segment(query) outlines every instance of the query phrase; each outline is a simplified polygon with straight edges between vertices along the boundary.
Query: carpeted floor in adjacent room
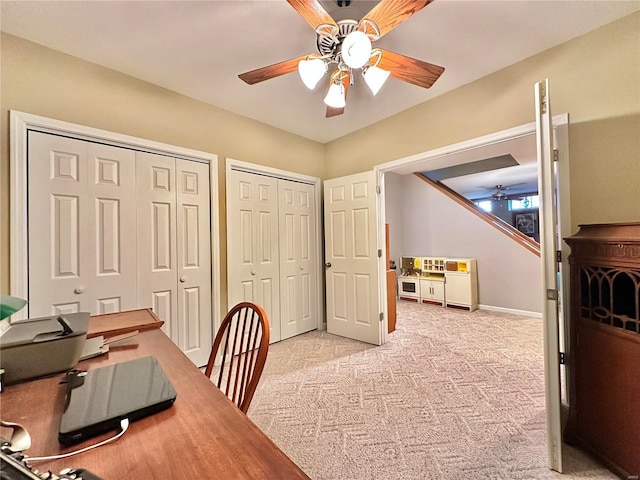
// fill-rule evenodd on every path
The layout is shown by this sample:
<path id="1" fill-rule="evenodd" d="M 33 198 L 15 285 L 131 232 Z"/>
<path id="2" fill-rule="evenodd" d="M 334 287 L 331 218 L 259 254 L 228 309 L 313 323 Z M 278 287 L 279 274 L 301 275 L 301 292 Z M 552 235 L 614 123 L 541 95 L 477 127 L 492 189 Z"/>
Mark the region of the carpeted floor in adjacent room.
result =
<path id="1" fill-rule="evenodd" d="M 616 479 L 614 475 L 577 450 L 565 445 L 565 476 L 547 470 L 546 456 L 542 320 L 486 311 L 465 312 L 434 306 L 399 302 L 397 330 L 390 335 L 387 345 L 376 347 L 329 334 L 324 331 L 315 331 L 271 345 L 266 367 L 248 415 L 280 448 L 314 480 L 473 479 Z"/>

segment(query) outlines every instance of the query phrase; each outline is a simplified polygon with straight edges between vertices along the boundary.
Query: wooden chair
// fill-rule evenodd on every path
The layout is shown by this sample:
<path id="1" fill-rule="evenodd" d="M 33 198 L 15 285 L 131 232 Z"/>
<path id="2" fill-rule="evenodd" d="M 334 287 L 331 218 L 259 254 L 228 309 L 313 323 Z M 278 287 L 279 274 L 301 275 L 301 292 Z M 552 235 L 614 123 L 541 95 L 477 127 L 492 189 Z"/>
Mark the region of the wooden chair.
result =
<path id="1" fill-rule="evenodd" d="M 221 364 L 215 366 L 217 377 L 216 385 L 246 414 L 262 373 L 268 352 L 270 331 L 269 322 L 266 314 L 260 306 L 249 302 L 242 302 L 233 307 L 226 315 L 217 333 L 204 374 L 210 378 L 219 352 L 221 356 Z"/>

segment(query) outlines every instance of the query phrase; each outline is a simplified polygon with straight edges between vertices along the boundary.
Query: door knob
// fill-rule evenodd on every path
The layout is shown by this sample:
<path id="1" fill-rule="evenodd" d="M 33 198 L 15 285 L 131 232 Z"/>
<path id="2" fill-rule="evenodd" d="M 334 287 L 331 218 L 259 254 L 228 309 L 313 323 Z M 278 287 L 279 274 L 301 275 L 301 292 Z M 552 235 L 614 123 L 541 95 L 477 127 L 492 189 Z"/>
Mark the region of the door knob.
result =
<path id="1" fill-rule="evenodd" d="M 179 279 L 179 280 L 181 283 L 185 283 L 186 282 L 186 278 L 184 276 L 180 276 Z"/>
<path id="2" fill-rule="evenodd" d="M 80 285 L 74 289 L 74 293 L 79 294 L 83 293 L 84 291 L 84 286 Z"/>
<path id="3" fill-rule="evenodd" d="M 299 268 L 300 270 L 304 270 L 304 266 L 302 264 Z"/>
<path id="4" fill-rule="evenodd" d="M 332 266 L 330 262 L 326 262 L 328 263 L 325 263 L 325 267 L 328 268 L 330 268 Z"/>
<path id="5" fill-rule="evenodd" d="M 256 275 L 256 271 L 254 270 L 252 270 L 251 273 L 252 276 L 255 276 Z"/>

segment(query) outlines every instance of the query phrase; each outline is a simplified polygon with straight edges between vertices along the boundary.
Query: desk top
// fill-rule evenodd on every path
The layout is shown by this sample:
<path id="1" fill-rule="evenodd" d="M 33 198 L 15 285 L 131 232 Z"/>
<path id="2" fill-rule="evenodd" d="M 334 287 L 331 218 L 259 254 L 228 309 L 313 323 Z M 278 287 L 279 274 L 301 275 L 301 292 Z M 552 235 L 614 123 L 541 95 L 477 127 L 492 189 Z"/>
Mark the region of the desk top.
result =
<path id="1" fill-rule="evenodd" d="M 160 329 L 142 331 L 135 337 L 110 346 L 109 354 L 79 363 L 78 368 L 85 370 L 149 355 L 155 355 L 178 393 L 175 404 L 169 409 L 132 423 L 123 437 L 112 443 L 84 453 L 61 460 L 34 463 L 35 468 L 57 472 L 66 467 L 85 468 L 107 480 L 130 479 L 140 480 L 165 478 L 174 480 L 207 478 L 234 479 L 309 479 L 306 475 L 201 372 L 191 362 Z M 0 395 L 0 412 L 3 420 L 19 423 L 27 429 L 32 438 L 32 447 L 25 453 L 31 456 L 49 455 L 67 452 L 93 444 L 116 433 L 112 432 L 63 449 L 56 438 L 64 405 L 65 387 L 59 383 L 65 375 L 56 376 L 9 386 Z"/>

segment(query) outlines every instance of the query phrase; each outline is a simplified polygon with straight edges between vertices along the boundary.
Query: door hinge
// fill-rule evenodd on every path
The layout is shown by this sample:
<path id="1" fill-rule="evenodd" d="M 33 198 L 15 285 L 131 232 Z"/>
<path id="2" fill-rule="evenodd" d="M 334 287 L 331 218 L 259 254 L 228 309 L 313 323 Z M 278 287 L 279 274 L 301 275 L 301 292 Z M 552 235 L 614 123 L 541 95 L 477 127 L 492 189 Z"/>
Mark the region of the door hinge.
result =
<path id="1" fill-rule="evenodd" d="M 559 352 L 559 361 L 560 365 L 564 365 L 565 363 L 565 353 L 563 352 Z"/>
<path id="2" fill-rule="evenodd" d="M 541 104 L 540 106 L 542 115 L 547 113 L 546 92 L 546 85 L 545 83 L 541 83 L 540 88 L 540 97 Z"/>
<path id="3" fill-rule="evenodd" d="M 380 312 L 379 317 L 381 323 L 384 319 L 384 313 L 382 312 Z"/>
<path id="4" fill-rule="evenodd" d="M 378 249 L 378 257 L 381 258 L 382 256 L 382 250 L 380 249 Z"/>
<path id="5" fill-rule="evenodd" d="M 556 253 L 556 261 L 557 263 L 561 263 L 562 261 L 562 254 L 561 250 L 557 250 Z"/>
<path id="6" fill-rule="evenodd" d="M 559 159 L 559 153 L 558 149 L 554 149 L 553 152 L 553 158 L 554 162 L 557 162 Z"/>
<path id="7" fill-rule="evenodd" d="M 380 185 L 376 185 L 376 192 L 377 194 L 381 194 L 381 189 Z"/>
<path id="8" fill-rule="evenodd" d="M 554 289 L 547 289 L 547 299 L 550 300 L 558 300 L 558 291 Z"/>

